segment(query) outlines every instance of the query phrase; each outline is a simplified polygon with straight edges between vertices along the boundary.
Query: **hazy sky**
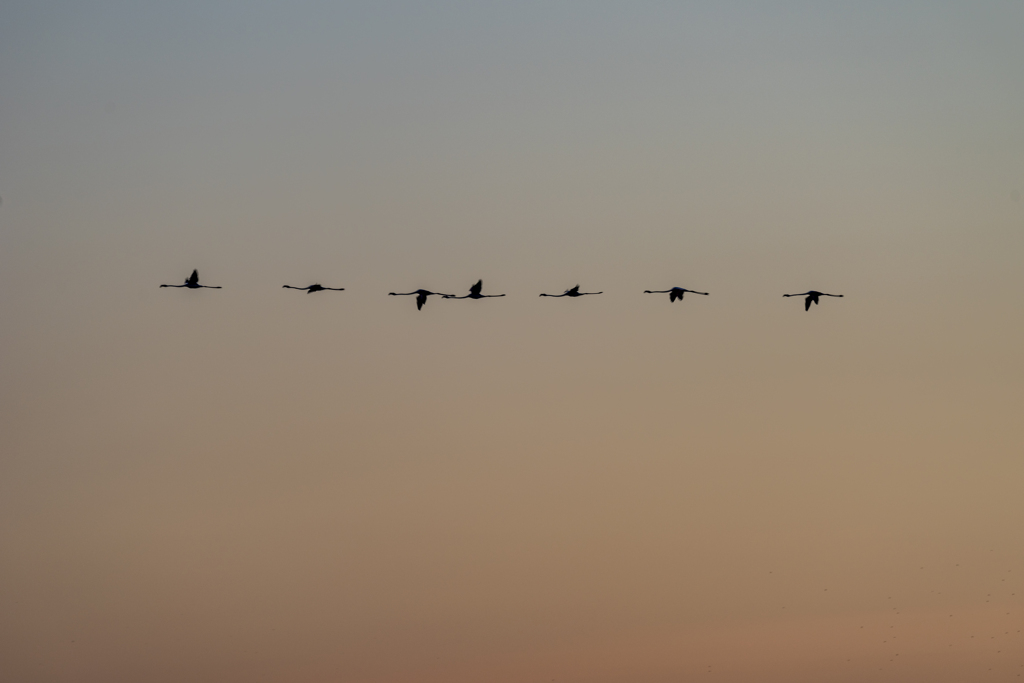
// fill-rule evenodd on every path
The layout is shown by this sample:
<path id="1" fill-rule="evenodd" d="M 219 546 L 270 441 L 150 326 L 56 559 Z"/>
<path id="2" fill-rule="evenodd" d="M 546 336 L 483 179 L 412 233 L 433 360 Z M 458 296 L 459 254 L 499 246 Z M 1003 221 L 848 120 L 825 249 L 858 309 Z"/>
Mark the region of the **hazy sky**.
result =
<path id="1" fill-rule="evenodd" d="M 0 679 L 20 682 L 669 683 L 809 683 L 1014 681 L 1024 670 L 1024 10 L 1022 2 L 744 2 L 270 3 L 254 2 L 2 2 L 0 20 Z M 424 288 L 464 294 L 478 278 L 501 299 L 415 302 L 386 293 Z M 845 294 L 804 312 L 802 300 L 780 296 L 812 289 Z M 159 289 L 196 269 L 216 290 Z M 674 286 L 711 292 L 675 303 L 642 291 Z M 603 296 L 542 300 L 577 283 Z M 280 287 L 316 283 L 347 290 L 307 295 Z"/>

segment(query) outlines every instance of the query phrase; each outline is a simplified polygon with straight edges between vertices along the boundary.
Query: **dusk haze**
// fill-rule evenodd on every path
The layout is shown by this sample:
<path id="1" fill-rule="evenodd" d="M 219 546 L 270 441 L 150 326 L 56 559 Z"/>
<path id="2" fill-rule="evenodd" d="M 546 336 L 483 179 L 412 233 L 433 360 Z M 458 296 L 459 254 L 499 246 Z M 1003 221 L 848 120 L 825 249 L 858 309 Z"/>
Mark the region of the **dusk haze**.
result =
<path id="1" fill-rule="evenodd" d="M 0 682 L 29 683 L 998 683 L 1024 680 L 1024 6 L 1021 1 L 709 2 L 148 2 L 0 2 Z"/>

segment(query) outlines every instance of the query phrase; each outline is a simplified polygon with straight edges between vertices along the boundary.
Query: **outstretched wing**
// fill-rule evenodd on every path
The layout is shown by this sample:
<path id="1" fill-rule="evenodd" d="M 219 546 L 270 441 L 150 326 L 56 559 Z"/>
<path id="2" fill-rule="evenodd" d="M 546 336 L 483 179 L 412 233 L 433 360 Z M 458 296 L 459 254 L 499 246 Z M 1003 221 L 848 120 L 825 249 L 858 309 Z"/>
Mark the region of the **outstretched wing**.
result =
<path id="1" fill-rule="evenodd" d="M 197 285 L 199 277 L 197 269 L 194 270 L 190 277 L 188 278 L 187 283 L 191 285 Z"/>
<path id="2" fill-rule="evenodd" d="M 810 306 L 813 302 L 817 303 L 816 302 L 815 298 L 812 296 L 807 296 L 805 300 L 805 311 L 808 311 Z"/>
<path id="3" fill-rule="evenodd" d="M 416 302 L 418 310 L 421 310 L 424 304 L 426 303 L 428 294 L 424 293 L 417 294 Z"/>
<path id="4" fill-rule="evenodd" d="M 474 296 L 480 295 L 482 288 L 482 279 L 475 284 L 470 288 L 470 294 Z"/>
<path id="5" fill-rule="evenodd" d="M 566 294 L 574 295 L 579 293 L 579 291 L 580 285 L 577 285 L 572 288 L 566 291 Z"/>

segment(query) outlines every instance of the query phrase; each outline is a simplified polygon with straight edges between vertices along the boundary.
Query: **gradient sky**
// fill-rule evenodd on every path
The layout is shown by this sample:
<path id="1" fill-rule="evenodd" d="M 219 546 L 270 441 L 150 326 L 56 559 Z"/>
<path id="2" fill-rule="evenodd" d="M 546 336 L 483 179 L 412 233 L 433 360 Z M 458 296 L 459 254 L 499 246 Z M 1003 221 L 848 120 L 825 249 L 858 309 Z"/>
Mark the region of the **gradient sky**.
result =
<path id="1" fill-rule="evenodd" d="M 802 683 L 1015 681 L 1024 666 L 1024 3 L 930 2 L 527 2 L 504 3 L 2 2 L 0 14 L 0 679 L 23 682 L 665 683 L 675 681 Z M 502 300 L 415 302 L 386 293 L 422 288 L 463 293 L 478 279 Z M 814 289 L 845 294 L 804 313 L 802 301 L 780 295 Z M 712 293 L 675 303 L 641 292 L 677 285 Z M 216 290 L 159 289 L 196 269 Z M 537 298 L 578 284 L 606 294 L 575 300 Z M 309 295 L 280 288 L 316 282 L 347 291 Z"/>

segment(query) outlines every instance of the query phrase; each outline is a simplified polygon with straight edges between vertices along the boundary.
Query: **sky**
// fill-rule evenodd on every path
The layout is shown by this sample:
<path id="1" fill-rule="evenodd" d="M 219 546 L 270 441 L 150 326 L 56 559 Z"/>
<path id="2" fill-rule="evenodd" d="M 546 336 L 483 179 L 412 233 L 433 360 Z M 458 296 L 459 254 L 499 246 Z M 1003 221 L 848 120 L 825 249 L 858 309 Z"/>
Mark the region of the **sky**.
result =
<path id="1" fill-rule="evenodd" d="M 801 683 L 1014 681 L 1024 675 L 1024 198 L 1024 6 L 1017 2 L 291 2 L 11 2 L 0 3 L 0 678 L 23 682 L 665 683 L 675 681 Z M 386 295 L 421 288 L 464 295 L 479 278 L 497 299 L 426 302 Z M 643 291 L 676 286 L 710 293 L 676 302 Z M 195 270 L 215 290 L 161 289 Z M 797 291 L 840 293 L 805 312 Z M 602 296 L 542 299 L 577 284 Z M 315 281 L 345 292 L 296 293 Z"/>

